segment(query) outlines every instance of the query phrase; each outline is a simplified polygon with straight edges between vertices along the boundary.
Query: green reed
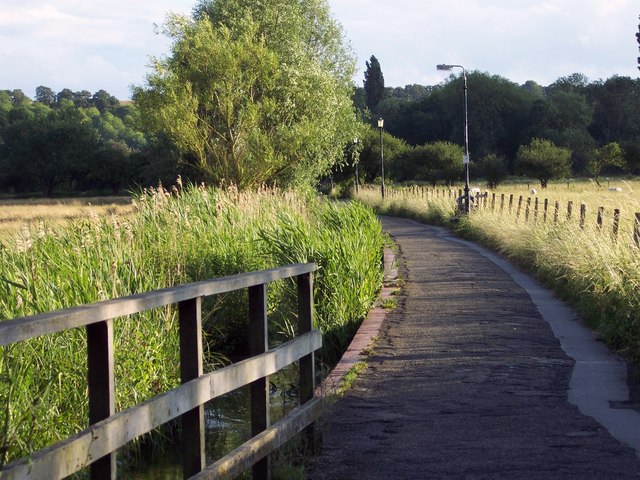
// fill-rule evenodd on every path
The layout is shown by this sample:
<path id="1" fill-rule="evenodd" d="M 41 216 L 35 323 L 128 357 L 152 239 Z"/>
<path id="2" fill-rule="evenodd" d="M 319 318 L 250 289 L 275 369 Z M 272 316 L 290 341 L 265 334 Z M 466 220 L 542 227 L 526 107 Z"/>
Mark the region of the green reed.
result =
<path id="1" fill-rule="evenodd" d="M 183 189 L 180 184 L 169 191 L 162 188 L 146 190 L 134 199 L 134 214 L 101 218 L 95 216 L 60 227 L 50 227 L 42 223 L 0 244 L 0 321 L 157 289 L 181 283 L 279 266 L 285 263 L 312 261 L 320 266 L 315 278 L 316 320 L 326 339 L 322 360 L 331 363 L 340 355 L 331 348 L 342 348 L 374 300 L 382 282 L 381 261 L 383 242 L 381 227 L 372 210 L 357 203 L 333 203 L 311 194 L 265 189 L 251 193 L 191 186 Z M 86 339 L 84 328 L 6 346 L 0 350 L 0 465 L 73 434 L 87 426 Z M 176 308 L 163 308 L 114 321 L 117 410 L 121 410 L 176 386 L 179 382 Z M 206 300 L 203 318 L 207 369 L 213 369 L 230 356 L 239 355 L 246 342 L 246 292 Z M 281 342 L 295 333 L 295 289 L 292 281 L 274 283 L 268 288 L 271 343 Z"/>

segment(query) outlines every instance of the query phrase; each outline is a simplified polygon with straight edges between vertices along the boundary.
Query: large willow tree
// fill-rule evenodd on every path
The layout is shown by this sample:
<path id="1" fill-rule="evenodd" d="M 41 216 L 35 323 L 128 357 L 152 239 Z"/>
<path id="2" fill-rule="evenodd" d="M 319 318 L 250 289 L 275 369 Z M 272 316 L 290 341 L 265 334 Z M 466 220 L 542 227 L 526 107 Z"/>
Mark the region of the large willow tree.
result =
<path id="1" fill-rule="evenodd" d="M 232 182 L 243 189 L 266 183 L 293 186 L 312 183 L 343 158 L 343 148 L 354 137 L 357 126 L 351 101 L 352 83 L 355 61 L 349 48 L 345 46 L 341 29 L 331 15 L 326 0 L 206 0 L 197 5 L 191 18 L 171 14 L 163 30 L 173 41 L 170 57 L 155 60 L 146 86 L 135 89 L 134 97 L 149 128 L 169 136 L 180 150 L 182 160 L 197 168 L 206 180 L 215 183 Z"/>

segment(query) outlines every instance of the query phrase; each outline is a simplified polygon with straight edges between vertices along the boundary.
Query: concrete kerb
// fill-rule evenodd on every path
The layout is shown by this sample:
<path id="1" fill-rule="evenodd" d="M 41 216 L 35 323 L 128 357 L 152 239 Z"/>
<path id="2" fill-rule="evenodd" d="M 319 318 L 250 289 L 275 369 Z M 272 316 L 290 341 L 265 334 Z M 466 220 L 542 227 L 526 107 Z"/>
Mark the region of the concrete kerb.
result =
<path id="1" fill-rule="evenodd" d="M 383 264 L 384 272 L 383 286 L 376 304 L 368 313 L 339 362 L 323 381 L 318 390 L 318 395 L 329 396 L 339 392 L 343 385 L 345 376 L 357 363 L 366 360 L 367 352 L 373 344 L 378 336 L 383 322 L 389 310 L 388 308 L 383 308 L 383 302 L 393 297 L 397 288 L 398 270 L 395 253 L 391 248 L 385 247 Z"/>

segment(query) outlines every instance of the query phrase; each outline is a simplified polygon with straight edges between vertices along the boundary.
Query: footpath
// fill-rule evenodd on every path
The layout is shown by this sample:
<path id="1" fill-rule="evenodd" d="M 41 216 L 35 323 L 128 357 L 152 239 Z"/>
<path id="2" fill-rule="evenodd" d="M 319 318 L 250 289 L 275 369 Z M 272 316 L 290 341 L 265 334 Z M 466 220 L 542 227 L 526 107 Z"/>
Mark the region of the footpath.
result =
<path id="1" fill-rule="evenodd" d="M 405 283 L 398 307 L 387 315 L 366 369 L 341 400 L 332 406 L 323 425 L 323 448 L 306 478 L 310 480 L 506 479 L 544 480 L 563 479 L 640 479 L 640 415 L 628 401 L 624 363 L 604 349 L 580 323 L 573 313 L 528 277 L 478 246 L 449 237 L 444 230 L 401 219 L 383 218 L 383 225 L 400 247 L 400 271 Z"/>

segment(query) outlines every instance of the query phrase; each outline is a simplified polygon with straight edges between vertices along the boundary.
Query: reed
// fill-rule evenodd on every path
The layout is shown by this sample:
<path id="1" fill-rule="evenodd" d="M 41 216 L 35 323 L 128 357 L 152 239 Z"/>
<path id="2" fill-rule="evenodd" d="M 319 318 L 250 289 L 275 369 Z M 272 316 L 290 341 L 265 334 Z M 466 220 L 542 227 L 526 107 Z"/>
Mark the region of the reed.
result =
<path id="1" fill-rule="evenodd" d="M 374 299 L 382 281 L 380 262 L 383 243 L 382 229 L 373 212 L 362 204 L 332 203 L 314 195 L 266 189 L 251 193 L 191 186 L 183 188 L 180 184 L 169 191 L 162 188 L 146 190 L 133 201 L 133 214 L 100 217 L 95 214 L 62 227 L 41 222 L 0 243 L 0 320 L 13 318 L 138 293 L 192 281 L 278 266 L 285 262 L 314 261 L 321 267 L 315 280 L 317 321 L 332 348 L 343 346 Z M 3 348 L 0 353 L 0 463 L 7 462 L 73 434 L 87 426 L 85 330 L 80 329 L 57 335 L 51 335 Z M 117 410 L 121 410 L 179 384 L 176 310 L 159 309 L 129 318 L 115 319 L 115 333 Z M 246 297 L 241 294 L 207 300 L 203 318 L 208 370 L 241 351 L 246 339 Z M 295 289 L 292 282 L 277 282 L 269 291 L 271 343 L 278 343 L 292 336 Z M 327 348 L 322 357 L 329 363 L 339 354 Z"/>

